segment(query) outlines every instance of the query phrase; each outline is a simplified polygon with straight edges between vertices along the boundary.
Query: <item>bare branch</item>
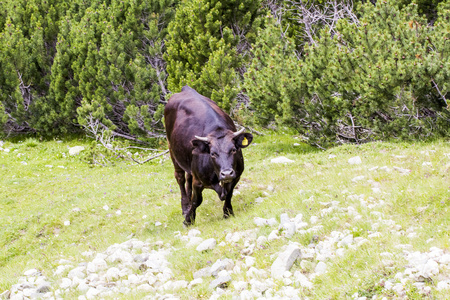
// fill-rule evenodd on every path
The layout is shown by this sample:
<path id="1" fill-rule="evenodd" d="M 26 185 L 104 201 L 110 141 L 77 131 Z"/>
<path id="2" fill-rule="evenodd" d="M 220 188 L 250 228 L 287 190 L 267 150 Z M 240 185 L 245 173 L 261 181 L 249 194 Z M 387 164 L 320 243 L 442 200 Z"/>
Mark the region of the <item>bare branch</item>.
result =
<path id="1" fill-rule="evenodd" d="M 290 10 L 293 16 L 293 20 L 304 26 L 304 32 L 300 33 L 300 37 L 309 43 L 315 45 L 318 37 L 318 31 L 327 26 L 329 32 L 332 36 L 337 33 L 335 30 L 338 20 L 346 18 L 350 20 L 353 23 L 359 23 L 359 22 L 356 16 L 353 12 L 353 5 L 352 1 L 343 1 L 329 0 L 318 6 L 315 1 L 309 0 L 304 1 L 302 0 L 290 0 Z"/>
<path id="2" fill-rule="evenodd" d="M 448 108 L 448 104 L 447 101 L 445 97 L 441 92 L 439 88 L 435 82 L 433 78 L 432 77 L 431 81 L 433 84 L 435 88 L 439 94 L 440 95 L 447 106 Z"/>
<path id="3" fill-rule="evenodd" d="M 19 88 L 21 92 L 24 103 L 24 108 L 26 112 L 32 101 L 32 94 L 30 90 L 30 88 L 31 84 L 27 85 L 25 85 L 22 78 L 22 74 L 17 70 L 16 71 L 18 75 L 18 78 L 20 82 L 19 84 Z"/>
<path id="4" fill-rule="evenodd" d="M 143 164 L 147 162 L 163 155 L 169 152 L 169 150 L 165 150 L 164 152 L 160 153 L 149 158 L 141 162 L 137 160 L 135 160 L 130 154 L 129 157 L 130 159 L 139 164 Z"/>

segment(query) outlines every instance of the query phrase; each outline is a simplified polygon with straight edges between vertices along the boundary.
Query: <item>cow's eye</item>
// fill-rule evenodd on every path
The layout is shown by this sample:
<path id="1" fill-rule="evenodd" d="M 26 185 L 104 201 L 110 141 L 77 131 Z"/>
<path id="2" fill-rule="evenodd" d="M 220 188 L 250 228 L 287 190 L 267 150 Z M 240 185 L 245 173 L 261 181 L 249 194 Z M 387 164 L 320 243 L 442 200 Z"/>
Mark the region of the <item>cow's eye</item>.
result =
<path id="1" fill-rule="evenodd" d="M 237 150 L 238 149 L 234 148 L 232 150 L 231 148 L 231 153 L 234 154 L 235 154 Z"/>
<path id="2" fill-rule="evenodd" d="M 211 157 L 216 158 L 218 157 L 218 154 L 214 152 L 212 152 L 211 155 Z"/>

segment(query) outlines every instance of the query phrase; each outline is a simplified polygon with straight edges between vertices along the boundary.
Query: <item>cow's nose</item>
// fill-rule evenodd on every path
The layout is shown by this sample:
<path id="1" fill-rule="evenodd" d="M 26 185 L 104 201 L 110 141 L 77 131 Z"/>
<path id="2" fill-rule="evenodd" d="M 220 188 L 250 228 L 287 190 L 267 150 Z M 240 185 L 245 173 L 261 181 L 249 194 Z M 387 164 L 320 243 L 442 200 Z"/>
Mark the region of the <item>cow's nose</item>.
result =
<path id="1" fill-rule="evenodd" d="M 221 181 L 225 181 L 229 180 L 234 179 L 235 175 L 235 173 L 233 169 L 228 169 L 230 170 L 222 170 L 220 173 L 220 179 Z"/>

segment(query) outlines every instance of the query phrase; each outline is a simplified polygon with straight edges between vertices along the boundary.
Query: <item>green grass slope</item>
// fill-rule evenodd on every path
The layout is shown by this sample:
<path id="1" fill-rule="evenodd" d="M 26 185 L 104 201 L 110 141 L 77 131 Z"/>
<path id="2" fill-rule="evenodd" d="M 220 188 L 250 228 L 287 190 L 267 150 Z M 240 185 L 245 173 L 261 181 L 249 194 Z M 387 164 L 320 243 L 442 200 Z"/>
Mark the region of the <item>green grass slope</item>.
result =
<path id="1" fill-rule="evenodd" d="M 204 191 L 204 201 L 197 211 L 196 224 L 188 229 L 183 227 L 178 186 L 173 176 L 173 167 L 169 158 L 162 157 L 143 165 L 132 165 L 121 162 L 109 167 L 90 167 L 77 156 L 68 156 L 68 148 L 88 143 L 76 140 L 63 142 L 28 140 L 21 142 L 4 141 L 0 154 L 0 293 L 16 283 L 26 269 L 37 268 L 50 277 L 60 258 L 83 261 L 81 253 L 88 250 L 103 251 L 111 244 L 123 242 L 133 236 L 141 240 L 163 241 L 172 245 L 177 249 L 170 258 L 175 277 L 192 281 L 192 273 L 223 257 L 240 260 L 243 244 L 221 246 L 207 253 L 199 253 L 193 248 L 188 250 L 175 233 L 186 234 L 192 227 L 200 230 L 203 238 L 215 237 L 219 243 L 224 240 L 227 234 L 256 228 L 257 235 L 268 235 L 274 228 L 256 226 L 253 219 L 258 217 L 279 219 L 280 214 L 287 213 L 291 218 L 301 213 L 306 222 L 311 223 L 311 216 L 322 226 L 315 232 L 298 232 L 289 239 L 307 247 L 310 243 L 324 240 L 335 231 L 348 231 L 356 238 L 369 239 L 365 244 L 330 261 L 327 273 L 314 279 L 314 289 L 302 289 L 302 295 L 314 299 L 344 299 L 356 294 L 368 297 L 376 296 L 396 297 L 395 292 L 383 290 L 383 282 L 404 269 L 407 263 L 401 256 L 388 262 L 383 260 L 382 253 L 402 254 L 398 245 L 408 244 L 415 251 L 425 252 L 435 246 L 449 253 L 450 203 L 450 142 L 442 140 L 425 143 L 389 143 L 379 142 L 356 146 L 345 145 L 322 152 L 302 144 L 293 136 L 286 134 L 255 136 L 253 144 L 244 150 L 246 168 L 232 202 L 236 216 L 226 220 L 222 219 L 222 204 L 213 191 Z M 257 268 L 270 270 L 275 255 L 288 240 L 283 237 L 254 250 Z M 445 291 L 435 290 L 437 281 L 425 283 L 433 288 L 428 295 L 419 294 L 414 286 L 408 287 L 408 298 L 426 297 L 444 299 Z M 184 299 L 208 298 L 211 294 L 206 284 L 179 294 Z M 274 164 L 270 159 L 284 156 L 294 161 L 288 164 Z M 324 212 L 331 201 L 338 201 L 341 210 Z M 296 263 L 291 271 L 300 270 L 307 275 L 310 267 Z M 347 161 L 356 155 L 361 158 L 361 164 L 351 164 Z"/>

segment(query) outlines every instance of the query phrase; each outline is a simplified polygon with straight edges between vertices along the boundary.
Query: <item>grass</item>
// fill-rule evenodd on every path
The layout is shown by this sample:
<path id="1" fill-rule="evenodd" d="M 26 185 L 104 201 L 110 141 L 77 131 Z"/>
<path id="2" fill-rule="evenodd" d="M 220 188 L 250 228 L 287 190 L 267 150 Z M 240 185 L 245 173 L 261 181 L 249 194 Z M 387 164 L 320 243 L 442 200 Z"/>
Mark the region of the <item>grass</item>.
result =
<path id="1" fill-rule="evenodd" d="M 319 151 L 304 144 L 293 146 L 299 140 L 288 134 L 271 134 L 255 138 L 254 144 L 244 150 L 246 168 L 238 188 L 241 193 L 232 197 L 236 218 L 222 219 L 222 204 L 212 190 L 204 193 L 205 200 L 198 210 L 195 228 L 199 229 L 203 238 L 215 237 L 219 243 L 225 240 L 227 233 L 255 229 L 254 217 L 278 218 L 281 213 L 288 213 L 291 218 L 300 213 L 308 223 L 311 216 L 318 216 L 323 229 L 313 234 L 295 234 L 291 240 L 306 246 L 315 238 L 322 241 L 334 231 L 347 231 L 355 237 L 367 238 L 376 222 L 381 236 L 373 239 L 355 250 L 349 249 L 344 256 L 333 260 L 327 273 L 314 279 L 314 290 L 302 290 L 302 295 L 314 299 L 336 299 L 351 298 L 354 293 L 370 298 L 374 295 L 393 297 L 397 296 L 383 291 L 382 282 L 404 269 L 405 263 L 396 244 L 412 244 L 414 251 L 426 251 L 433 246 L 450 251 L 448 232 L 450 225 L 450 142 L 442 140 L 425 143 L 393 143 L 379 142 L 356 146 L 345 145 L 325 151 Z M 173 166 L 168 158 L 160 158 L 144 165 L 132 165 L 122 162 L 106 167 L 90 167 L 78 156 L 68 156 L 68 147 L 89 144 L 87 140 L 45 141 L 30 138 L 23 141 L 6 141 L 2 147 L 10 149 L 9 153 L 0 150 L 0 288 L 0 292 L 9 288 L 27 269 L 38 268 L 50 276 L 61 258 L 83 261 L 81 253 L 87 250 L 103 251 L 111 244 L 124 241 L 132 236 L 142 240 L 163 241 L 174 246 L 176 250 L 171 257 L 173 271 L 177 279 L 192 280 L 192 273 L 223 257 L 241 260 L 242 241 L 232 246 L 218 247 L 205 254 L 184 247 L 184 243 L 173 235 L 178 231 L 185 235 L 189 229 L 183 228 L 178 186 L 173 176 Z M 269 270 L 273 260 L 271 256 L 279 251 L 288 241 L 281 239 L 256 250 L 254 254 L 257 268 Z M 333 212 L 322 217 L 323 203 L 338 200 L 340 207 L 352 207 L 363 217 L 356 219 L 349 213 Z M 211 292 L 207 282 L 191 290 L 180 293 L 181 297 L 188 299 L 209 298 Z M 270 159 L 281 155 L 291 158 L 295 162 L 287 165 L 271 164 Z M 383 264 L 381 252 L 390 252 L 399 257 L 389 265 Z M 348 159 L 359 155 L 363 164 L 349 165 Z M 268 235 L 272 228 L 256 228 L 256 235 Z M 401 235 L 391 235 L 395 225 L 401 225 Z M 408 290 L 410 298 L 422 297 L 412 288 Z M 412 170 L 406 175 L 401 175 L 394 167 Z M 442 298 L 443 294 L 433 290 L 430 297 Z M 297 263 L 291 271 L 305 271 Z M 259 204 L 254 201 L 262 196 L 265 200 Z M 360 180 L 351 181 L 359 176 L 365 176 Z M 396 224 L 384 224 L 389 219 Z M 161 222 L 163 226 L 155 226 L 155 222 Z M 416 237 L 407 237 L 412 231 Z M 376 206 L 381 200 L 386 204 Z M 379 192 L 374 192 L 373 187 L 379 188 Z M 391 172 L 383 170 L 385 165 Z"/>

